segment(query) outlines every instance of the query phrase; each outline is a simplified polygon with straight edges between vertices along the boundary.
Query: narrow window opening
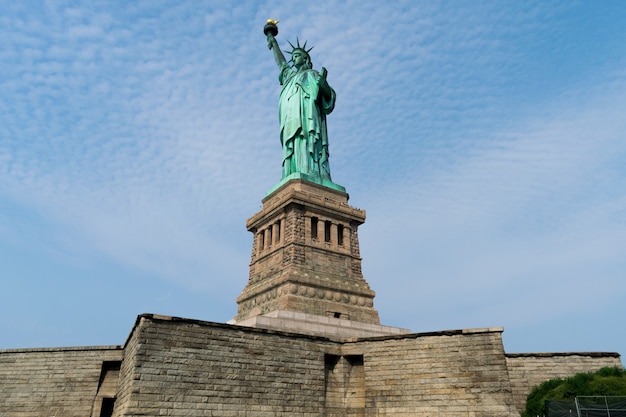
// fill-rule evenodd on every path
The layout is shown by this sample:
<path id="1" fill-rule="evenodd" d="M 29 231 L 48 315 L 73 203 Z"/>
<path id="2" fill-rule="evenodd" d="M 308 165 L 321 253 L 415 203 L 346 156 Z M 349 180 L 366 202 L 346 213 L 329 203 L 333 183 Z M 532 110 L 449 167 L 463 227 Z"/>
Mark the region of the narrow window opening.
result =
<path id="1" fill-rule="evenodd" d="M 108 398 L 106 397 L 102 399 L 101 411 L 100 412 L 100 417 L 111 417 L 113 414 L 114 406 L 115 402 L 115 398 Z"/>
<path id="2" fill-rule="evenodd" d="M 344 234 L 344 226 L 340 224 L 337 227 L 337 243 L 339 246 L 343 246 Z"/>
<path id="3" fill-rule="evenodd" d="M 121 361 L 103 361 L 102 363 L 97 392 L 93 405 L 92 416 L 97 417 L 111 417 L 113 413 L 115 399 L 121 366 Z"/>
<path id="4" fill-rule="evenodd" d="M 276 243 L 280 242 L 281 234 L 281 220 L 278 220 L 276 224 L 276 235 L 275 240 L 276 238 Z"/>
<path id="5" fill-rule="evenodd" d="M 313 239 L 317 239 L 318 237 L 318 218 L 316 217 L 312 217 L 311 220 L 311 238 Z"/>
<path id="6" fill-rule="evenodd" d="M 341 317 L 341 313 L 339 312 L 334 312 L 333 317 L 335 318 L 339 318 Z"/>
<path id="7" fill-rule="evenodd" d="M 272 245 L 272 231 L 273 227 L 271 226 L 267 229 L 268 237 L 268 247 Z"/>
<path id="8" fill-rule="evenodd" d="M 325 221 L 324 224 L 324 234 L 325 242 L 330 242 L 331 240 L 331 222 L 329 221 Z"/>
<path id="9" fill-rule="evenodd" d="M 265 241 L 265 232 L 264 230 L 260 232 L 260 249 L 262 250 L 264 249 Z"/>

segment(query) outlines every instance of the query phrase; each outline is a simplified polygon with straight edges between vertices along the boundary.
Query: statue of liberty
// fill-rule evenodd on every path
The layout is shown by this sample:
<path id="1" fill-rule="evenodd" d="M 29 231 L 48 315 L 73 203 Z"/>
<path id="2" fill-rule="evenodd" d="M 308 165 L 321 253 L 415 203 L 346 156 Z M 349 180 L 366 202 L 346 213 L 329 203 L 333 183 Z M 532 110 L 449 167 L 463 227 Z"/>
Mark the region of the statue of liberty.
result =
<path id="1" fill-rule="evenodd" d="M 326 115 L 333 111 L 336 97 L 335 92 L 326 81 L 327 71 L 324 67 L 320 72 L 313 70 L 309 53 L 312 48 L 306 50 L 306 42 L 301 46 L 298 39 L 296 47 L 290 43 L 292 48 L 290 61 L 288 62 L 281 51 L 275 38 L 277 32 L 276 21 L 270 19 L 264 30 L 267 37 L 268 46 L 273 52 L 275 60 L 279 68 L 279 81 L 282 86 L 279 102 L 280 139 L 283 150 L 282 175 L 283 179 L 294 173 L 299 173 L 318 181 L 331 181 L 329 163 L 328 138 L 326 122 Z M 293 63 L 293 69 L 288 63 Z"/>

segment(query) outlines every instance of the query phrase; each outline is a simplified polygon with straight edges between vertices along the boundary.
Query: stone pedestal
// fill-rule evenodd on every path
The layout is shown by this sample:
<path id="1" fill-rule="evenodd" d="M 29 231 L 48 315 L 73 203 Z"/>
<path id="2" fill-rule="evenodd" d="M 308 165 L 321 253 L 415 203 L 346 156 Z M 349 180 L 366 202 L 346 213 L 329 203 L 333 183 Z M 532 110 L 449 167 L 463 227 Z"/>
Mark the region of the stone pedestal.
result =
<path id="1" fill-rule="evenodd" d="M 365 211 L 348 206 L 348 195 L 344 192 L 326 187 L 301 179 L 295 179 L 287 182 L 271 192 L 263 201 L 262 209 L 247 221 L 247 229 L 254 234 L 249 280 L 247 285 L 237 300 L 238 312 L 233 323 L 242 323 L 256 316 L 266 315 L 275 311 L 287 311 L 377 325 L 379 321 L 378 313 L 373 306 L 374 292 L 362 276 L 357 227 L 365 222 Z"/>

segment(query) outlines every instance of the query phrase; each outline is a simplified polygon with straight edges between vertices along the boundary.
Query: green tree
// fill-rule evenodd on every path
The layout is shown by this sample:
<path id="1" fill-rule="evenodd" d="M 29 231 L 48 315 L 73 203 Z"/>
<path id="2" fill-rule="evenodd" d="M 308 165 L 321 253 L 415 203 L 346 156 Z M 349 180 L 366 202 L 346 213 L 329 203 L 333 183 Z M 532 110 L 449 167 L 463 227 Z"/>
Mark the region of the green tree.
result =
<path id="1" fill-rule="evenodd" d="M 574 401 L 576 396 L 626 396 L 626 371 L 616 367 L 605 367 L 594 373 L 580 373 L 568 378 L 564 379 L 559 378 L 548 380 L 535 387 L 527 397 L 526 408 L 521 417 L 534 417 L 544 415 L 544 400 Z"/>

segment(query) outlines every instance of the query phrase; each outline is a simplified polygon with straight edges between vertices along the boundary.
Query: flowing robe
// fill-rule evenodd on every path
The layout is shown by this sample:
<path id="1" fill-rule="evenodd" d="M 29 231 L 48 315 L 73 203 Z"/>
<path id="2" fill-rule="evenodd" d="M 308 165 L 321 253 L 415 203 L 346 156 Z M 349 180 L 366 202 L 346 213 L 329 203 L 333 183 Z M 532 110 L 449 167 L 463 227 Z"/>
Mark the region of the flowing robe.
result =
<path id="1" fill-rule="evenodd" d="M 324 97 L 318 85 L 319 73 L 311 69 L 302 69 L 298 72 L 285 63 L 281 68 L 279 78 L 282 88 L 280 95 L 279 104 L 280 138 L 283 150 L 283 169 L 282 178 L 297 172 L 317 177 L 317 178 L 330 180 L 330 170 L 328 160 L 328 138 L 326 122 L 326 115 L 333 111 L 336 97 L 335 91 L 331 89 L 330 97 Z"/>

